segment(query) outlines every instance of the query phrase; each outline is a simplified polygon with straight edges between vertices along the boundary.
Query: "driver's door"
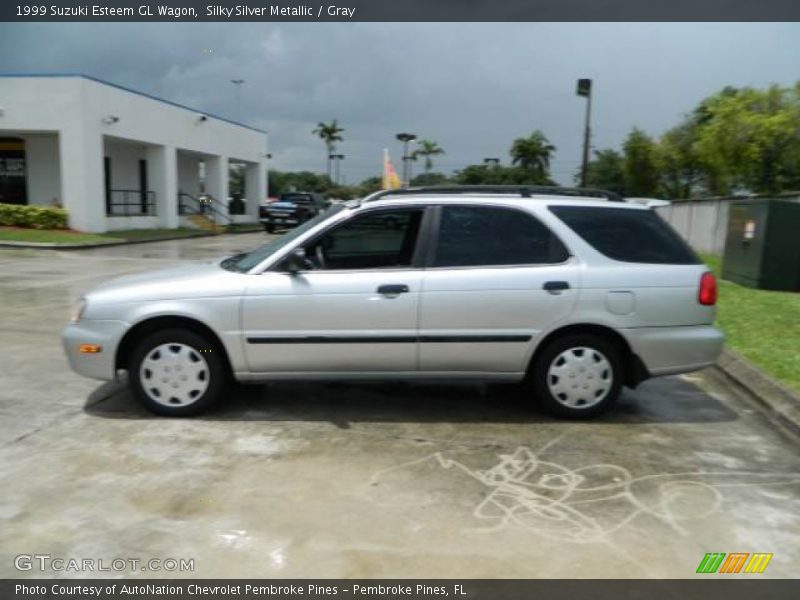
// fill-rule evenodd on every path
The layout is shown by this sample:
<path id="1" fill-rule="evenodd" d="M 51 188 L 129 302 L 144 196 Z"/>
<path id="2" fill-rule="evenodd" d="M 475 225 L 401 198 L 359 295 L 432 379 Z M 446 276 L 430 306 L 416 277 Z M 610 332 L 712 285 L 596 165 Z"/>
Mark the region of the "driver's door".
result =
<path id="1" fill-rule="evenodd" d="M 252 373 L 371 373 L 417 371 L 417 320 L 421 277 L 417 249 L 425 208 L 378 209 L 358 214 L 305 245 L 308 267 L 293 274 L 282 268 L 254 276 L 244 298 L 242 318 L 247 359 Z"/>

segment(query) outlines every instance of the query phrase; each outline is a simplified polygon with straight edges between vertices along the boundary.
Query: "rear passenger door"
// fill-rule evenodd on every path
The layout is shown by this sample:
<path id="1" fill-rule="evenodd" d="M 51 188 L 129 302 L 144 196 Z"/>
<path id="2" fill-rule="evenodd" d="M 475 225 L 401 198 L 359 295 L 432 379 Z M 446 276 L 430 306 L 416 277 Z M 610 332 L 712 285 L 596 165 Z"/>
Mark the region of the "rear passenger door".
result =
<path id="1" fill-rule="evenodd" d="M 578 283 L 577 264 L 560 240 L 530 212 L 515 207 L 476 205 L 446 205 L 437 207 L 437 226 L 423 277 L 420 301 L 420 367 L 422 371 L 509 373 L 523 372 L 537 335 L 554 322 L 567 317 L 575 305 Z"/>

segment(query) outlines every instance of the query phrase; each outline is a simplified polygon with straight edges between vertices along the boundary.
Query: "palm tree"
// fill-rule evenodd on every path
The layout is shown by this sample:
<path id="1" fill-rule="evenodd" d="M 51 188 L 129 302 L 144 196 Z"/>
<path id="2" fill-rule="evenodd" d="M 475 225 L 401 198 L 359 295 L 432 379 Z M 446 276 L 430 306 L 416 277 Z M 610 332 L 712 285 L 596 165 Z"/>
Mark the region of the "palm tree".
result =
<path id="1" fill-rule="evenodd" d="M 340 134 L 345 130 L 338 126 L 337 119 L 333 119 L 331 123 L 319 122 L 317 126 L 311 133 L 323 140 L 326 148 L 326 153 L 327 175 L 330 180 L 331 177 L 331 154 L 333 154 L 336 148 L 335 143 L 344 140 Z"/>
<path id="2" fill-rule="evenodd" d="M 418 148 L 412 153 L 412 157 L 415 161 L 420 156 L 425 157 L 425 173 L 428 174 L 431 170 L 433 166 L 432 156 L 445 154 L 445 151 L 434 141 L 423 139 L 418 142 Z"/>
<path id="3" fill-rule="evenodd" d="M 517 164 L 524 169 L 530 171 L 537 180 L 545 181 L 549 180 L 549 170 L 551 157 L 556 149 L 542 132 L 538 130 L 533 132 L 529 137 L 516 139 L 513 143 L 510 152 L 513 164 Z"/>

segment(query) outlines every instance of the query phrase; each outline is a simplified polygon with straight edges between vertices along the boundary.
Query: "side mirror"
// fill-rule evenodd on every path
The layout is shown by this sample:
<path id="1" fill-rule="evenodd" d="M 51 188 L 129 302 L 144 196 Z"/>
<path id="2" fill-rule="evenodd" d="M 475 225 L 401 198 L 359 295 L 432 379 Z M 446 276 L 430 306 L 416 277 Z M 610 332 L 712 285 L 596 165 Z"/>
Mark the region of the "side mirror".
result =
<path id="1" fill-rule="evenodd" d="M 288 273 L 293 275 L 305 270 L 309 270 L 312 266 L 306 255 L 304 248 L 295 248 L 284 260 L 284 265 Z"/>

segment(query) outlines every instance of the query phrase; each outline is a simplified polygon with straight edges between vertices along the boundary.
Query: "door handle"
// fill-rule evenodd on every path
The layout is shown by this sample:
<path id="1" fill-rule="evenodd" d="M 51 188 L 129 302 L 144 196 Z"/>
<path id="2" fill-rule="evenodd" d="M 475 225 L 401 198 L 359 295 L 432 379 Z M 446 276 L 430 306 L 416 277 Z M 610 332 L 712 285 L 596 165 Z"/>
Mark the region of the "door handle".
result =
<path id="1" fill-rule="evenodd" d="M 409 289 L 408 285 L 402 284 L 386 284 L 380 285 L 377 289 L 377 293 L 388 296 L 398 295 L 404 293 L 408 293 Z"/>
<path id="2" fill-rule="evenodd" d="M 548 281 L 543 284 L 543 289 L 551 293 L 555 294 L 570 288 L 569 282 L 563 281 Z"/>

